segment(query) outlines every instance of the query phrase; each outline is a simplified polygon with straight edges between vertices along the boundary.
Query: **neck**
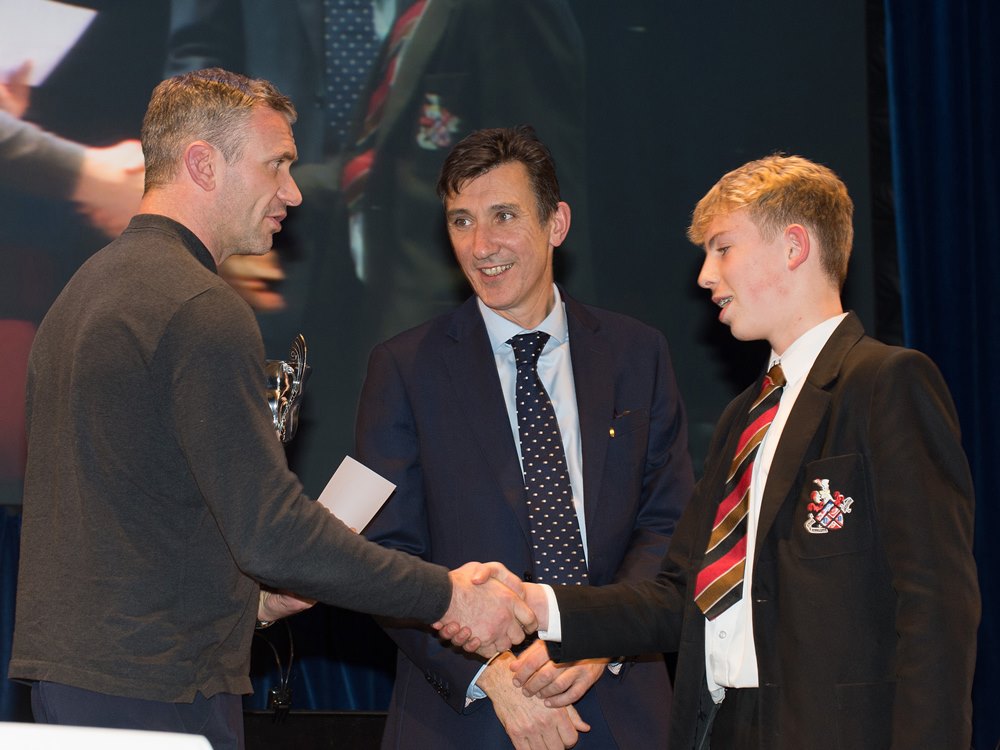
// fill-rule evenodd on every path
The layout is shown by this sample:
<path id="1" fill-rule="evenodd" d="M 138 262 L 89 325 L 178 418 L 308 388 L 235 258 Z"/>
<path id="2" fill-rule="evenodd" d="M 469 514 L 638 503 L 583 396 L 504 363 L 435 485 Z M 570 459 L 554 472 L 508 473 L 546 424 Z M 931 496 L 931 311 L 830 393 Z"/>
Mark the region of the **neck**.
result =
<path id="1" fill-rule="evenodd" d="M 176 190 L 167 187 L 148 190 L 144 195 L 139 206 L 139 212 L 165 216 L 183 225 L 197 236 L 207 248 L 218 266 L 225 260 L 216 245 L 210 223 L 205 221 L 197 211 L 191 209 L 192 202 L 177 194 Z"/>
<path id="2" fill-rule="evenodd" d="M 778 336 L 768 342 L 778 357 L 783 356 L 784 352 L 799 338 L 808 331 L 830 318 L 844 313 L 838 296 L 834 304 L 833 300 L 828 304 L 818 304 L 813 308 L 807 308 L 790 321 L 788 325 L 784 327 Z"/>
<path id="3" fill-rule="evenodd" d="M 545 320 L 551 312 L 557 300 L 557 295 L 551 282 L 548 283 L 549 294 L 545 299 L 545 304 L 536 305 L 529 309 L 495 310 L 498 314 L 526 330 L 533 330 Z"/>

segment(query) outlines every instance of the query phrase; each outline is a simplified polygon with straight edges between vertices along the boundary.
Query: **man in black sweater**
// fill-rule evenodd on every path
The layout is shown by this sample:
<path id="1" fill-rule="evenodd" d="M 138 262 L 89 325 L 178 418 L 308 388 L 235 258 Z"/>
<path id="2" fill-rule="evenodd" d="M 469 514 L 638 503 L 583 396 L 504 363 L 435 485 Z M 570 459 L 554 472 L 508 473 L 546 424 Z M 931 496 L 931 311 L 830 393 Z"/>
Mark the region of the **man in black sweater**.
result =
<path id="1" fill-rule="evenodd" d="M 37 722 L 205 733 L 217 749 L 243 747 L 241 694 L 249 691 L 249 645 L 256 620 L 271 620 L 309 605 L 288 594 L 259 595 L 261 585 L 365 612 L 430 622 L 441 620 L 466 622 L 483 642 L 504 650 L 533 626 L 533 616 L 510 586 L 521 586 L 502 566 L 471 564 L 452 572 L 365 541 L 304 495 L 298 479 L 288 470 L 266 399 L 263 344 L 251 310 L 215 271 L 230 254 L 265 254 L 288 209 L 302 200 L 289 168 L 296 157 L 293 105 L 270 84 L 213 68 L 161 82 L 153 93 L 142 131 L 147 183 L 140 211 L 120 238 L 88 260 L 66 287 L 41 324 L 30 358 L 28 380 L 28 459 L 16 624 L 10 677 L 33 682 L 32 701 Z"/>

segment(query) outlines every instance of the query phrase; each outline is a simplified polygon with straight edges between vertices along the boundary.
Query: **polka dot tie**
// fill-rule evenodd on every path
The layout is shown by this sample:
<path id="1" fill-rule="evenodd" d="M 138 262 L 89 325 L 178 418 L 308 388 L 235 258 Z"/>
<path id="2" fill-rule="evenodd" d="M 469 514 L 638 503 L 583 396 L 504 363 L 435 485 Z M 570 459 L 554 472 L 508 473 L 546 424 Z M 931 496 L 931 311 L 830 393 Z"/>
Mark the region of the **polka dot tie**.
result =
<path id="1" fill-rule="evenodd" d="M 351 117 L 362 86 L 379 51 L 379 43 L 374 33 L 372 0 L 324 0 L 324 45 L 326 58 L 324 79 L 327 116 L 331 136 L 337 144 L 342 143 L 351 125 Z"/>
<path id="2" fill-rule="evenodd" d="M 538 331 L 512 337 L 509 341 L 515 355 L 517 370 L 516 405 L 534 562 L 533 579 L 538 582 L 581 585 L 587 583 L 588 575 L 578 518 L 573 503 L 573 497 L 562 440 L 552 403 L 537 374 L 537 360 L 549 337 L 547 333 Z"/>

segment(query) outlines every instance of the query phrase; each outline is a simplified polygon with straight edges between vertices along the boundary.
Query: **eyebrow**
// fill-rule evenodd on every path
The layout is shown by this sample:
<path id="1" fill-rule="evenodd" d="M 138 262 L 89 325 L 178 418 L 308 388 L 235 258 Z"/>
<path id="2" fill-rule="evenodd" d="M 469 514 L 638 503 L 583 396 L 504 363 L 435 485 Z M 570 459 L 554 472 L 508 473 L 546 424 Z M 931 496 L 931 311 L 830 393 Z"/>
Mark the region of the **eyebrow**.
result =
<path id="1" fill-rule="evenodd" d="M 714 249 L 716 245 L 721 243 L 724 240 L 728 230 L 724 229 L 714 234 L 704 242 L 704 246 L 706 250 Z M 720 238 L 724 238 L 721 241 Z"/>
<path id="2" fill-rule="evenodd" d="M 508 211 L 519 212 L 523 210 L 517 202 L 504 202 L 490 205 L 488 209 L 491 213 L 496 213 L 502 211 Z M 446 211 L 446 216 L 449 218 L 460 215 L 473 213 L 469 209 L 461 207 L 457 207 Z"/>

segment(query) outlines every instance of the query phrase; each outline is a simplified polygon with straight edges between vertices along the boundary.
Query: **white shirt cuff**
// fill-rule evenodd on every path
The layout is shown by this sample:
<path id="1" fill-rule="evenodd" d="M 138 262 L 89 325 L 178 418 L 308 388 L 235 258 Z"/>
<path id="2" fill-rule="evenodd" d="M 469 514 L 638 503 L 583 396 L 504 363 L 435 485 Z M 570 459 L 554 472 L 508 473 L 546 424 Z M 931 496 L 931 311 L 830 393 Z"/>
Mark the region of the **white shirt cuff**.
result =
<path id="1" fill-rule="evenodd" d="M 561 627 L 561 616 L 559 611 L 557 599 L 551 586 L 547 584 L 540 584 L 544 590 L 547 599 L 548 617 L 548 629 L 538 631 L 538 637 L 543 640 L 560 642 L 562 640 Z"/>

